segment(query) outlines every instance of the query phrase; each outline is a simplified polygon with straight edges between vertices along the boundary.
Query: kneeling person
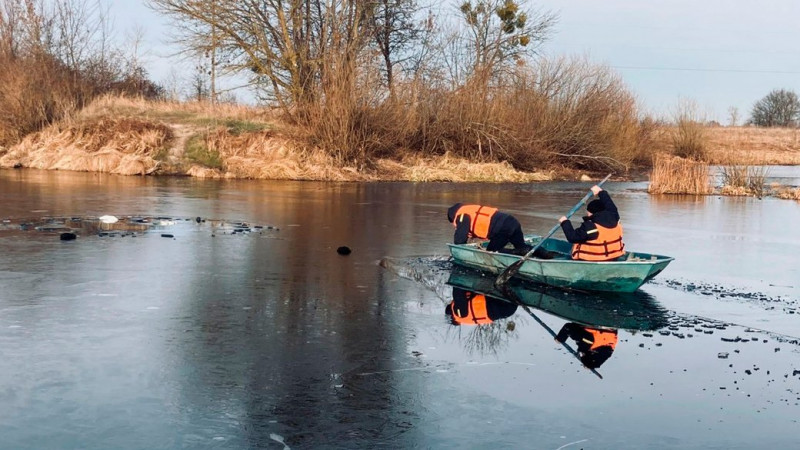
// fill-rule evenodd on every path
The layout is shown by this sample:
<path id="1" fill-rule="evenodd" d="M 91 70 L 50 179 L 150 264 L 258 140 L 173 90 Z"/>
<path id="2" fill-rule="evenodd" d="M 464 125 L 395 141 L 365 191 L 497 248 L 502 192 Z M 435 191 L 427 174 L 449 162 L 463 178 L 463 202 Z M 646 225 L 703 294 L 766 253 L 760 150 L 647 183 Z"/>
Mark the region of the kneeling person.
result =
<path id="1" fill-rule="evenodd" d="M 519 221 L 511 215 L 500 211 L 496 208 L 478 205 L 456 203 L 448 209 L 448 221 L 452 223 L 456 229 L 454 235 L 454 244 L 466 244 L 469 238 L 489 239 L 486 251 L 501 251 L 510 241 L 514 248 L 514 254 L 523 255 L 533 248 L 525 243 L 523 233 Z"/>

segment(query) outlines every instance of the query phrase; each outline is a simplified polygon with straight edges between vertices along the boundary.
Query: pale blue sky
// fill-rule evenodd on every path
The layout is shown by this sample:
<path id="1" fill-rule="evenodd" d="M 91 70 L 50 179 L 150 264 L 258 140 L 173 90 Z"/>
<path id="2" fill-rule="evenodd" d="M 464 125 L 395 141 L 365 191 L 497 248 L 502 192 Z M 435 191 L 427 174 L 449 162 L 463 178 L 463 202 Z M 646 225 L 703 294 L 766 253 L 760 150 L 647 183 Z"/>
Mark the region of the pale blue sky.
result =
<path id="1" fill-rule="evenodd" d="M 586 55 L 593 61 L 611 66 L 619 73 L 647 112 L 668 118 L 682 99 L 694 100 L 707 118 L 727 124 L 729 107 L 738 107 L 741 120 L 748 116 L 753 103 L 773 89 L 784 88 L 800 93 L 800 0 L 538 0 L 527 4 L 557 13 L 559 17 L 554 33 L 542 50 L 549 55 L 571 54 Z M 145 7 L 141 0 L 103 0 L 108 2 L 120 39 L 138 25 L 144 30 L 145 61 L 154 79 L 162 83 L 175 74 L 189 79 L 192 64 L 179 65 L 171 55 L 174 51 L 169 44 L 170 27 L 162 17 Z"/>
<path id="2" fill-rule="evenodd" d="M 791 89 L 800 94 L 800 0 L 539 0 L 536 4 L 559 15 L 556 33 L 544 47 L 548 54 L 587 54 L 594 61 L 610 65 L 619 73 L 647 110 L 655 114 L 669 114 L 675 110 L 681 98 L 695 100 L 707 117 L 727 124 L 729 107 L 737 107 L 742 117 L 749 116 L 753 103 L 774 89 L 781 88 Z"/>

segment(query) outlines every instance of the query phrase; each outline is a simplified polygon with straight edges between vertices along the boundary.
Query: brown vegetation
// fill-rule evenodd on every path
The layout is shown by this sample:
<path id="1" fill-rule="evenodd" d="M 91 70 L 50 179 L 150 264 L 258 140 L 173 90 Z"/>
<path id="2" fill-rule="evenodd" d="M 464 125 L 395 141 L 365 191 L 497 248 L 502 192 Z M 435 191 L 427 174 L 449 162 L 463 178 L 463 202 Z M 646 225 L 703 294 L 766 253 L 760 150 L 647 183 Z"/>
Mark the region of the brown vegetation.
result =
<path id="1" fill-rule="evenodd" d="M 87 0 L 69 0 L 50 4 L 28 0 L 0 0 L 0 146 L 8 146 L 19 142 L 22 138 L 78 111 L 100 94 L 111 92 L 155 97 L 160 89 L 147 79 L 144 70 L 133 61 L 127 60 L 103 38 L 96 39 L 97 35 L 106 36 L 108 24 L 99 6 L 92 7 Z"/>
<path id="2" fill-rule="evenodd" d="M 750 165 L 800 165 L 800 129 L 794 128 L 725 127 L 710 127 L 706 130 L 708 138 L 708 161 L 712 164 L 728 164 L 732 163 Z"/>
<path id="3" fill-rule="evenodd" d="M 648 189 L 649 193 L 666 194 L 710 194 L 713 190 L 710 179 L 709 168 L 707 164 L 700 162 L 675 156 L 662 155 L 657 156 L 654 161 Z"/>
<path id="4" fill-rule="evenodd" d="M 696 160 L 705 160 L 707 155 L 707 150 L 708 142 L 705 131 L 705 126 L 699 122 L 689 119 L 684 118 L 680 120 L 672 131 L 671 139 L 674 155 L 682 158 L 686 158 Z"/>
<path id="5" fill-rule="evenodd" d="M 258 74 L 258 81 L 280 110 L 284 122 L 292 125 L 304 147 L 322 150 L 335 159 L 337 165 L 373 171 L 381 158 L 400 159 L 410 154 L 422 159 L 448 154 L 478 163 L 509 163 L 515 170 L 532 171 L 556 165 L 587 169 L 623 171 L 650 158 L 647 142 L 649 128 L 641 126 L 634 98 L 617 76 L 605 67 L 593 65 L 584 59 L 533 59 L 537 46 L 546 39 L 556 18 L 551 14 L 524 10 L 520 2 L 501 0 L 462 4 L 458 17 L 446 18 L 463 26 L 451 33 L 431 15 L 422 25 L 413 19 L 418 4 L 412 1 L 334 4 L 313 0 L 288 7 L 280 3 L 244 4 L 198 0 L 153 0 L 152 5 L 181 23 L 182 42 L 189 53 L 218 52 L 227 70 Z M 269 17 L 287 17 L 279 25 Z"/>
<path id="6" fill-rule="evenodd" d="M 403 84 L 394 96 L 377 101 L 371 97 L 376 89 L 369 87 L 348 91 L 346 96 L 332 98 L 313 114 L 308 131 L 312 145 L 328 149 L 342 162 L 369 166 L 377 158 L 397 158 L 411 153 L 422 156 L 450 154 L 479 163 L 507 162 L 517 170 L 530 171 L 561 165 L 579 169 L 625 171 L 638 163 L 649 160 L 649 135 L 653 127 L 641 124 L 634 99 L 617 76 L 604 67 L 593 66 L 584 60 L 541 61 L 536 68 L 520 67 L 510 77 L 494 83 L 478 78 L 470 80 L 462 87 L 451 90 L 437 88 L 418 81 Z"/>
<path id="7" fill-rule="evenodd" d="M 111 119 L 108 118 L 65 126 L 51 126 L 40 132 L 29 135 L 0 158 L 0 167 L 18 166 L 45 169 L 103 172 L 128 175 L 153 173 L 158 166 L 157 156 L 172 138 L 171 129 L 166 126 L 129 118 Z"/>
<path id="8" fill-rule="evenodd" d="M 137 174 L 174 174 L 216 177 L 334 180 L 400 179 L 466 181 L 529 181 L 553 176 L 554 170 L 615 171 L 619 177 L 632 168 L 651 166 L 657 153 L 679 156 L 656 158 L 651 189 L 658 192 L 707 192 L 708 168 L 684 158 L 718 164 L 800 163 L 797 129 L 763 152 L 755 133 L 772 134 L 775 130 L 708 128 L 688 102 L 679 110 L 673 128 L 641 117 L 633 96 L 611 69 L 580 59 L 532 57 L 556 20 L 552 14 L 521 10 L 519 2 L 500 0 L 462 5 L 458 19 L 463 27 L 451 33 L 431 16 L 423 25 L 414 21 L 416 2 L 404 0 L 373 5 L 350 1 L 342 5 L 313 0 L 295 5 L 225 2 L 210 0 L 153 0 L 151 4 L 180 22 L 187 54 L 210 58 L 210 90 L 197 80 L 198 101 L 188 103 L 142 100 L 157 98 L 161 88 L 150 82 L 135 57 L 124 57 L 106 41 L 108 23 L 89 0 L 67 0 L 49 5 L 31 0 L 0 0 L 0 168 L 17 166 Z M 246 72 L 273 103 L 270 108 L 255 108 L 219 103 L 214 81 L 217 71 Z M 747 189 L 757 192 L 750 176 Z M 731 141 L 729 131 L 743 134 Z M 290 20 L 275 22 L 280 15 Z"/>
<path id="9" fill-rule="evenodd" d="M 773 186 L 773 192 L 776 197 L 783 199 L 789 199 L 796 200 L 800 201 L 800 188 L 790 188 L 777 186 Z"/>
<path id="10" fill-rule="evenodd" d="M 722 184 L 721 193 L 725 195 L 754 196 L 761 198 L 767 193 L 766 184 L 767 168 L 763 166 L 752 166 L 736 164 L 729 164 L 721 167 Z"/>
<path id="11" fill-rule="evenodd" d="M 0 157 L 0 167 L 20 166 L 48 169 L 107 172 L 121 174 L 167 174 L 217 178 L 239 178 L 348 181 L 400 180 L 419 181 L 472 181 L 505 182 L 539 181 L 549 179 L 552 174 L 523 172 L 516 170 L 507 162 L 478 163 L 450 154 L 426 157 L 411 153 L 390 158 L 376 158 L 368 168 L 340 164 L 338 160 L 327 152 L 310 146 L 303 140 L 304 132 L 275 120 L 263 109 L 232 105 L 212 105 L 196 102 L 179 103 L 110 96 L 103 96 L 71 119 L 48 127 L 27 137 Z"/>
<path id="12" fill-rule="evenodd" d="M 703 130 L 705 145 L 705 155 L 702 159 L 714 165 L 736 164 L 741 165 L 800 165 L 800 129 L 791 128 L 729 127 L 711 126 L 706 126 Z M 654 151 L 661 153 L 673 153 L 672 144 L 672 138 L 677 131 L 674 126 L 661 126 L 652 134 Z"/>

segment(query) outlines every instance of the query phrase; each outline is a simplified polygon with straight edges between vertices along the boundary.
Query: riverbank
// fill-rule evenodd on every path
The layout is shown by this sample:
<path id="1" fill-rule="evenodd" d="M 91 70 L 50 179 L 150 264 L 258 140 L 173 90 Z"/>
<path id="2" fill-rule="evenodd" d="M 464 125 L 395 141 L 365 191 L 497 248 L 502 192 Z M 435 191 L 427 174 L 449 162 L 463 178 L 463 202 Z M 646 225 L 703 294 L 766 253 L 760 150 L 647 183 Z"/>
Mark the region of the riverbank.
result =
<path id="1" fill-rule="evenodd" d="M 342 164 L 328 152 L 309 143 L 307 132 L 282 121 L 269 110 L 238 105 L 222 104 L 212 107 L 206 103 L 184 102 L 160 102 L 106 95 L 71 117 L 24 137 L 21 142 L 6 149 L 0 147 L 0 168 L 27 168 L 99 172 L 127 175 L 153 175 L 190 176 L 206 178 L 341 181 L 487 182 L 525 182 L 601 178 L 601 173 L 589 173 L 579 168 L 570 168 L 554 162 L 532 172 L 520 171 L 507 162 L 488 159 L 476 161 L 451 154 L 423 156 L 410 151 L 356 165 Z M 771 129 L 748 127 L 704 127 L 709 164 L 800 164 L 800 134 L 797 129 Z M 653 154 L 670 153 L 672 128 L 660 127 L 653 130 L 649 151 Z M 637 179 L 652 168 L 645 162 L 636 167 L 612 167 L 616 179 Z M 782 194 L 794 198 L 797 193 Z"/>
<path id="2" fill-rule="evenodd" d="M 518 171 L 506 162 L 474 162 L 448 154 L 428 157 L 411 154 L 395 159 L 377 158 L 368 166 L 342 166 L 328 153 L 305 144 L 303 131 L 281 122 L 265 110 L 236 105 L 217 105 L 213 108 L 206 104 L 158 102 L 116 97 L 103 97 L 75 116 L 27 136 L 18 144 L 8 149 L 0 149 L 0 167 L 100 172 L 125 175 L 163 175 L 211 178 L 338 181 L 379 181 L 524 182 L 541 181 L 569 177 L 566 171 L 552 168 L 534 172 Z"/>

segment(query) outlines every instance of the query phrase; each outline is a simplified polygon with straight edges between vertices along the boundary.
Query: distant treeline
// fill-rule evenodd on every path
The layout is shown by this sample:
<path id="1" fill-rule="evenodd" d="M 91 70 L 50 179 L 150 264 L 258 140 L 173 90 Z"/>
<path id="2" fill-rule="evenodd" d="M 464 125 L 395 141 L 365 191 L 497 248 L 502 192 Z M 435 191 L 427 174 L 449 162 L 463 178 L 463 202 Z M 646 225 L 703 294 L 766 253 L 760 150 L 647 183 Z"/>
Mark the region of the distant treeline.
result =
<path id="1" fill-rule="evenodd" d="M 101 3 L 83 0 L 50 1 L 38 0 L 0 0 L 0 145 L 7 146 L 17 142 L 26 135 L 71 114 L 99 95 L 112 92 L 137 95 L 153 98 L 159 96 L 160 88 L 148 79 L 145 71 L 135 60 L 111 44 L 108 16 Z"/>

